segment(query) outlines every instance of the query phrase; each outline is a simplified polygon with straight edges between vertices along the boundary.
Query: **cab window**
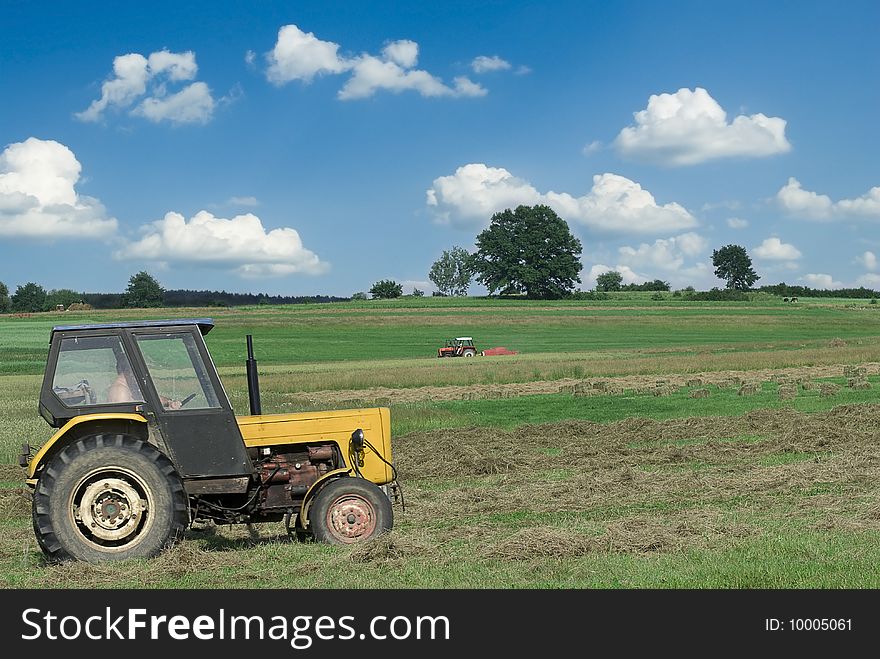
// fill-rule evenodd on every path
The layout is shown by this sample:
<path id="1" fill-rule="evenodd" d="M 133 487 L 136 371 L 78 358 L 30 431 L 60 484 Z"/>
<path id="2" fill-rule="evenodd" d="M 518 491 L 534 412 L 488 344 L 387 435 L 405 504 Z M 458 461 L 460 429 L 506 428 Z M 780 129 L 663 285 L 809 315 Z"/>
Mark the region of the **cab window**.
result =
<path id="1" fill-rule="evenodd" d="M 220 407 L 216 393 L 212 385 L 193 336 L 188 333 L 136 335 L 137 343 L 163 407 L 167 410 L 185 410 L 215 408 Z"/>
<path id="2" fill-rule="evenodd" d="M 53 379 L 53 392 L 66 407 L 77 407 L 91 405 L 142 402 L 143 398 L 137 382 L 133 376 L 129 359 L 118 336 L 80 337 L 62 339 Z"/>

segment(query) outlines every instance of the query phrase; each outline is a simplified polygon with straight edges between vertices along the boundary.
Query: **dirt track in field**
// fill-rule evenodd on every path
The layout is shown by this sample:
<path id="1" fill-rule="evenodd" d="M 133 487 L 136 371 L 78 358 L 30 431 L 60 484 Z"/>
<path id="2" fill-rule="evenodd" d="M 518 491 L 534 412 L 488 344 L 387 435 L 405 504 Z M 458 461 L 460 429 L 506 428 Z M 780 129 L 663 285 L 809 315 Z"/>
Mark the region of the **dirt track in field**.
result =
<path id="1" fill-rule="evenodd" d="M 572 393 L 576 390 L 582 395 L 600 395 L 630 391 L 638 393 L 648 392 L 661 383 L 673 387 L 682 387 L 691 382 L 697 385 L 735 386 L 743 382 L 758 382 L 782 379 L 798 381 L 843 376 L 844 364 L 832 365 L 739 371 L 731 370 L 681 374 L 645 375 L 581 379 L 567 378 L 563 379 L 489 385 L 485 384 L 398 388 L 378 387 L 365 389 L 292 392 L 284 397 L 314 405 L 325 404 L 359 406 L 363 404 L 384 404 L 493 398 L 505 398 L 541 394 Z M 880 362 L 861 364 L 869 375 L 880 375 Z"/>

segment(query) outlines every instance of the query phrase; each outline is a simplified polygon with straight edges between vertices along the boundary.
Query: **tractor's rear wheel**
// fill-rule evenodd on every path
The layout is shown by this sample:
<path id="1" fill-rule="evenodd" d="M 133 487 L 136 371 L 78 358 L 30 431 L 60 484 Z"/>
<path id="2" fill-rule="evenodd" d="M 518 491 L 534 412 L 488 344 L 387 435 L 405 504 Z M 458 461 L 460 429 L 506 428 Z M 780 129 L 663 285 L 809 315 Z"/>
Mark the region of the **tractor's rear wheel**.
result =
<path id="1" fill-rule="evenodd" d="M 386 494 L 375 484 L 362 478 L 350 477 L 342 477 L 330 482 L 321 489 L 316 496 L 309 511 L 309 527 L 317 541 L 332 544 L 350 544 L 370 539 L 392 529 L 393 525 L 393 514 L 390 500 Z"/>
<path id="2" fill-rule="evenodd" d="M 180 538 L 189 522 L 188 500 L 181 480 L 169 459 L 152 446 L 132 436 L 117 434 L 91 436 L 76 441 L 56 455 L 40 474 L 33 500 L 33 526 L 39 544 L 50 560 L 77 560 L 97 562 L 154 556 Z"/>
<path id="3" fill-rule="evenodd" d="M 463 351 L 463 356 L 466 357 L 473 357 L 476 355 L 476 351 L 471 349 L 470 349 Z"/>

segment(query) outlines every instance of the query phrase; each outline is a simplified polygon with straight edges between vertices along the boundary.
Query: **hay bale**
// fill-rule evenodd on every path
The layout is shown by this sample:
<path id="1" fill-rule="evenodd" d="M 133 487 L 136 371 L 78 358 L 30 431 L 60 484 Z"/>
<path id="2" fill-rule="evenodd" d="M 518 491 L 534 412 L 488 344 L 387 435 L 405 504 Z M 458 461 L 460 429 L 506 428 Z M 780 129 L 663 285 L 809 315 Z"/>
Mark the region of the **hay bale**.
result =
<path id="1" fill-rule="evenodd" d="M 739 388 L 738 393 L 739 396 L 744 396 L 755 395 L 761 392 L 761 387 L 760 383 L 752 382 L 748 382 L 750 383 L 745 383 Z"/>
<path id="2" fill-rule="evenodd" d="M 605 391 L 608 385 L 605 381 L 595 381 L 592 386 L 594 390 L 603 391 Z"/>
<path id="3" fill-rule="evenodd" d="M 868 390 L 872 389 L 872 384 L 868 380 L 864 379 L 857 379 L 854 383 L 849 386 L 855 390 Z"/>
<path id="4" fill-rule="evenodd" d="M 801 384 L 802 389 L 805 391 L 818 390 L 820 386 L 818 382 L 808 381 L 803 381 Z"/>
<path id="5" fill-rule="evenodd" d="M 840 391 L 840 386 L 834 383 L 826 382 L 821 382 L 820 385 L 820 395 L 824 397 L 830 397 L 835 395 Z"/>
<path id="6" fill-rule="evenodd" d="M 703 388 L 695 389 L 690 392 L 690 398 L 707 398 L 710 394 L 710 390 Z"/>
<path id="7" fill-rule="evenodd" d="M 654 388 L 652 392 L 655 397 L 672 395 L 675 391 L 674 387 L 667 385 L 662 385 Z"/>
<path id="8" fill-rule="evenodd" d="M 796 398 L 798 393 L 797 385 L 780 385 L 778 389 L 778 395 L 780 399 L 784 400 L 788 400 Z"/>
<path id="9" fill-rule="evenodd" d="M 838 337 L 833 338 L 827 345 L 833 348 L 840 347 L 844 347 L 848 344 L 845 341 Z"/>
<path id="10" fill-rule="evenodd" d="M 693 379 L 688 379 L 686 382 L 686 386 L 691 387 L 699 387 L 703 385 L 703 380 L 700 378 L 691 378 Z"/>

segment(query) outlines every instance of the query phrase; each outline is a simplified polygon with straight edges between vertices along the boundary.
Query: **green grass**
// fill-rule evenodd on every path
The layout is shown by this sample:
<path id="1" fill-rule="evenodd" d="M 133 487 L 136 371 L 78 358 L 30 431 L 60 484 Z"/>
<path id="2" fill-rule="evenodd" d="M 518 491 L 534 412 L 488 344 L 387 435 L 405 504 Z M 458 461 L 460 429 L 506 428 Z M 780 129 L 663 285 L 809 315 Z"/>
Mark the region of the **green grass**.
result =
<path id="1" fill-rule="evenodd" d="M 877 456 L 870 441 L 855 448 L 844 445 L 815 445 L 797 433 L 783 441 L 776 433 L 742 422 L 754 410 L 790 409 L 817 417 L 840 405 L 872 405 L 880 402 L 880 379 L 873 375 L 874 390 L 858 391 L 844 387 L 832 398 L 801 390 L 793 401 L 779 400 L 776 385 L 765 382 L 759 395 L 745 396 L 709 385 L 710 397 L 691 400 L 688 387 L 662 397 L 639 393 L 587 396 L 548 394 L 478 400 L 390 401 L 396 455 L 413 475 L 404 480 L 411 509 L 397 514 L 392 546 L 364 556 L 345 548 L 286 542 L 279 525 L 259 525 L 256 540 L 243 527 L 190 532 L 183 544 L 157 559 L 110 567 L 46 566 L 34 541 L 26 506 L 13 499 L 22 477 L 17 467 L 4 467 L 0 479 L 2 502 L 12 501 L 13 513 L 0 511 L 0 586 L 30 588 L 70 587 L 249 588 L 287 586 L 259 565 L 297 565 L 297 587 L 388 588 L 880 588 L 880 545 L 877 541 Z M 305 400 L 308 392 L 485 385 L 579 378 L 686 373 L 880 362 L 880 313 L 865 300 L 803 299 L 795 306 L 767 296 L 743 303 L 691 303 L 670 297 L 654 302 L 649 293 L 618 295 L 596 302 L 413 298 L 328 305 L 44 314 L 24 318 L 0 317 L 0 463 L 13 463 L 23 440 L 39 446 L 52 432 L 37 414 L 37 398 L 52 325 L 122 320 L 212 316 L 218 324 L 206 339 L 237 411 L 245 413 L 247 397 L 243 373 L 245 334 L 254 334 L 266 413 L 329 405 Z M 610 424 L 638 417 L 657 421 L 724 416 L 731 432 L 681 433 L 645 438 L 639 428 L 599 446 Z M 441 361 L 432 356 L 446 337 L 474 335 L 479 347 L 505 346 L 522 353 L 515 357 Z M 497 471 L 473 473 L 461 466 L 497 457 Z M 574 551 L 565 542 L 611 542 L 613 546 Z M 534 442 L 516 443 L 503 431 L 534 432 Z M 828 348 L 831 338 L 846 340 L 846 347 Z M 570 424 L 535 428 L 528 427 L 555 422 Z M 861 407 L 846 410 L 858 419 Z"/>
<path id="2" fill-rule="evenodd" d="M 606 423 L 634 417 L 648 418 L 657 420 L 701 416 L 738 416 L 752 410 L 789 408 L 802 412 L 817 412 L 831 409 L 840 404 L 880 403 L 880 378 L 872 377 L 874 389 L 861 391 L 842 387 L 835 396 L 823 397 L 816 391 L 801 391 L 794 400 L 779 400 L 776 384 L 765 383 L 760 393 L 752 396 L 739 396 L 734 388 L 705 387 L 711 391 L 709 398 L 693 399 L 689 397 L 690 388 L 683 388 L 670 396 L 656 397 L 650 394 L 610 395 L 580 397 L 564 394 L 524 396 L 518 398 L 420 403 L 393 407 L 392 427 L 396 436 L 415 431 L 474 426 L 483 426 L 510 429 L 521 425 L 547 423 L 575 419 Z M 842 378 L 832 378 L 828 381 L 846 384 Z"/>

